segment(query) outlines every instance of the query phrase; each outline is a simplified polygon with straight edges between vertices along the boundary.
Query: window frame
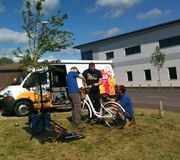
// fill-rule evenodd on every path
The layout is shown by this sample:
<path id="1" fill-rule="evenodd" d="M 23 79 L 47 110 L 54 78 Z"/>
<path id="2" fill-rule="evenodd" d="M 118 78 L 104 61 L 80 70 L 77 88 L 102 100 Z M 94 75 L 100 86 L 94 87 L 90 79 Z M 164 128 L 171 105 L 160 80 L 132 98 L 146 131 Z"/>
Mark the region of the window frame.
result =
<path id="1" fill-rule="evenodd" d="M 133 82 L 133 76 L 132 71 L 126 71 L 127 78 L 127 82 Z M 131 73 L 131 76 L 132 80 L 129 80 L 128 72 L 129 73 Z"/>
<path id="2" fill-rule="evenodd" d="M 93 50 L 88 50 L 84 52 L 81 52 L 81 60 L 93 60 Z M 84 56 L 85 55 L 87 56 Z M 85 58 L 84 59 L 84 57 L 85 57 Z M 89 57 L 90 57 L 90 58 L 89 59 Z"/>
<path id="3" fill-rule="evenodd" d="M 106 57 L 106 60 L 109 60 L 114 59 L 114 51 L 109 51 L 111 52 L 107 52 L 105 53 Z M 112 54 L 112 56 L 108 57 L 108 53 L 109 55 Z"/>
<path id="4" fill-rule="evenodd" d="M 175 67 L 169 67 L 167 68 L 168 74 L 168 79 L 171 80 L 178 80 L 177 69 L 177 67 L 173 66 Z M 175 71 L 176 75 L 176 78 L 172 79 L 171 77 L 170 70 L 171 69 L 174 68 L 175 68 L 176 73 Z"/>
<path id="5" fill-rule="evenodd" d="M 147 81 L 152 81 L 152 78 L 151 69 L 145 69 L 144 72 L 144 80 Z M 149 72 L 150 74 L 150 79 L 147 79 L 146 72 L 147 71 L 151 71 Z"/>
<path id="6" fill-rule="evenodd" d="M 125 56 L 129 56 L 139 54 L 141 54 L 141 45 L 137 45 L 135 46 L 129 47 L 124 49 L 125 51 Z M 132 49 L 137 47 L 139 47 L 138 51 L 137 52 L 135 51 L 131 53 L 126 53 L 130 51 L 127 50 L 132 50 L 130 49 L 134 50 Z M 137 49 L 136 48 L 136 50 L 137 50 Z"/>
<path id="7" fill-rule="evenodd" d="M 161 49 L 165 48 L 172 47 L 180 45 L 180 35 L 172 37 L 171 37 L 159 40 L 159 45 Z"/>

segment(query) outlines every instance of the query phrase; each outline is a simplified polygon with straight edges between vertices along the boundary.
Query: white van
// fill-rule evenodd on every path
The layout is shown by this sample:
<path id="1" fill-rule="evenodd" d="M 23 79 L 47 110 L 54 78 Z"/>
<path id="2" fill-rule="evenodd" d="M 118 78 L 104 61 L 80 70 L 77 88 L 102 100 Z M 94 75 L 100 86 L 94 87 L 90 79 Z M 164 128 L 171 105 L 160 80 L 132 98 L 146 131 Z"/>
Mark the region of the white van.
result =
<path id="1" fill-rule="evenodd" d="M 68 90 L 65 79 L 68 72 L 70 68 L 74 66 L 78 68 L 81 73 L 86 69 L 87 69 L 90 62 L 95 62 L 96 68 L 100 70 L 103 76 L 103 83 L 100 87 L 100 92 L 103 93 L 114 94 L 114 88 L 115 82 L 113 70 L 111 65 L 113 61 L 97 61 L 75 60 L 63 60 L 59 62 L 50 65 L 54 66 L 52 70 L 50 68 L 40 72 L 34 72 L 27 74 L 22 74 L 17 81 L 15 85 L 11 85 L 7 87 L 0 92 L 0 105 L 1 109 L 5 112 L 14 112 L 18 116 L 23 116 L 28 115 L 31 109 L 36 110 L 42 108 L 40 101 L 42 94 L 43 103 L 43 108 L 62 108 L 71 107 L 68 99 Z M 41 95 L 40 92 L 40 88 L 37 82 L 41 82 L 42 91 Z M 78 84 L 80 88 L 82 84 L 81 79 L 78 79 Z"/>

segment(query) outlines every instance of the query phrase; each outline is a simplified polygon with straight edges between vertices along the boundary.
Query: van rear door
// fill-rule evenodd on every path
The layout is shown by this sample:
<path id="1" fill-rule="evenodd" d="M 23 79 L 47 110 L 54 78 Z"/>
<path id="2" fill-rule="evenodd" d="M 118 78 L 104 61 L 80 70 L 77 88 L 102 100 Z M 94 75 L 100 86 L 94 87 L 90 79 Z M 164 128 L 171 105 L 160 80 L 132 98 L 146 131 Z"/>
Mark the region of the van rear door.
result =
<path id="1" fill-rule="evenodd" d="M 65 81 L 67 73 L 66 68 L 66 66 L 64 65 L 53 65 L 52 69 L 50 71 L 50 82 L 51 94 L 52 102 L 53 106 L 58 105 L 65 104 L 68 99 L 67 90 L 66 79 Z"/>
<path id="2" fill-rule="evenodd" d="M 100 70 L 101 73 L 103 77 L 102 78 L 102 82 L 103 82 L 101 86 L 100 84 L 100 91 L 101 95 L 103 93 L 111 94 L 109 95 L 114 95 L 115 93 L 115 84 L 116 84 L 113 70 L 111 64 L 107 63 L 108 64 L 97 64 L 99 63 L 95 64 L 96 68 L 96 69 Z M 66 64 L 66 68 L 67 72 L 70 71 L 71 67 L 73 67 L 73 66 L 77 67 L 81 74 L 84 70 L 88 69 L 88 65 L 90 64 L 87 63 L 85 64 Z M 82 84 L 82 80 L 78 78 L 77 79 L 79 88 L 83 86 Z"/>

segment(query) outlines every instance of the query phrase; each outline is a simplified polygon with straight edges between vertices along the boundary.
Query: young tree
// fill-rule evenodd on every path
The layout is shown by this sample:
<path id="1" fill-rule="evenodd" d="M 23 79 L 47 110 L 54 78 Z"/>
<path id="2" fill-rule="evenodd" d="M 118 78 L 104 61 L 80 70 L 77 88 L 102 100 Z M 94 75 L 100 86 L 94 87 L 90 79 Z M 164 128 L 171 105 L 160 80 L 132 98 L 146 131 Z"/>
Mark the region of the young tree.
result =
<path id="1" fill-rule="evenodd" d="M 43 9 L 42 4 L 45 0 L 25 0 L 25 4 L 24 8 L 22 12 L 23 22 L 24 23 L 23 27 L 27 34 L 28 41 L 28 45 L 26 50 L 22 52 L 21 48 L 17 48 L 17 49 L 13 51 L 14 55 L 18 57 L 25 68 L 30 70 L 34 68 L 37 69 L 44 67 L 48 63 L 41 63 L 38 61 L 42 56 L 44 53 L 49 51 L 52 52 L 58 52 L 72 45 L 73 35 L 72 33 L 68 31 L 62 30 L 61 29 L 64 24 L 64 21 L 68 18 L 67 14 L 63 14 L 62 16 L 60 11 L 58 11 L 56 16 L 54 16 L 48 17 L 43 14 Z"/>
<path id="2" fill-rule="evenodd" d="M 150 63 L 154 65 L 157 69 L 158 73 L 158 83 L 159 81 L 158 86 L 162 87 L 161 86 L 161 84 L 160 73 L 159 73 L 161 68 L 162 68 L 165 62 L 165 53 L 164 53 L 160 51 L 160 47 L 158 46 L 157 45 L 154 51 L 151 56 Z"/>

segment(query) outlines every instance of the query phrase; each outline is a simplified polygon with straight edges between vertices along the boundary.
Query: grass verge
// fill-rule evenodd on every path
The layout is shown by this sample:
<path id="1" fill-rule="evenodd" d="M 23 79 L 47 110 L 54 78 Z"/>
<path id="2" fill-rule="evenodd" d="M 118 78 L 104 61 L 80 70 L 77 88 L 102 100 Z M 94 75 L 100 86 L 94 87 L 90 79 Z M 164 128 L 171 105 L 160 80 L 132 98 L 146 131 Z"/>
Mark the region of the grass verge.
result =
<path id="1" fill-rule="evenodd" d="M 166 160 L 176 160 L 180 159 L 180 113 L 165 112 L 162 119 L 158 118 L 156 110 L 136 109 L 136 116 L 137 126 L 127 126 L 123 129 L 113 129 L 100 125 L 91 126 L 84 123 L 85 127 L 84 132 L 86 138 L 66 143 L 57 142 L 53 143 L 45 142 L 47 143 L 41 144 L 36 138 L 30 139 L 31 135 L 24 129 L 26 126 L 27 118 L 5 119 L 0 120 L 0 159 L 13 160 L 17 159 L 20 160 L 34 160 L 38 159 L 47 160 L 55 160 L 59 159 L 64 160 L 92 160 L 96 159 L 101 160 L 145 160 L 157 160 L 161 159 Z M 70 111 L 65 113 L 53 114 L 52 119 L 70 131 L 74 131 L 68 119 L 71 115 Z M 19 123 L 19 127 L 15 127 L 15 123 Z"/>

